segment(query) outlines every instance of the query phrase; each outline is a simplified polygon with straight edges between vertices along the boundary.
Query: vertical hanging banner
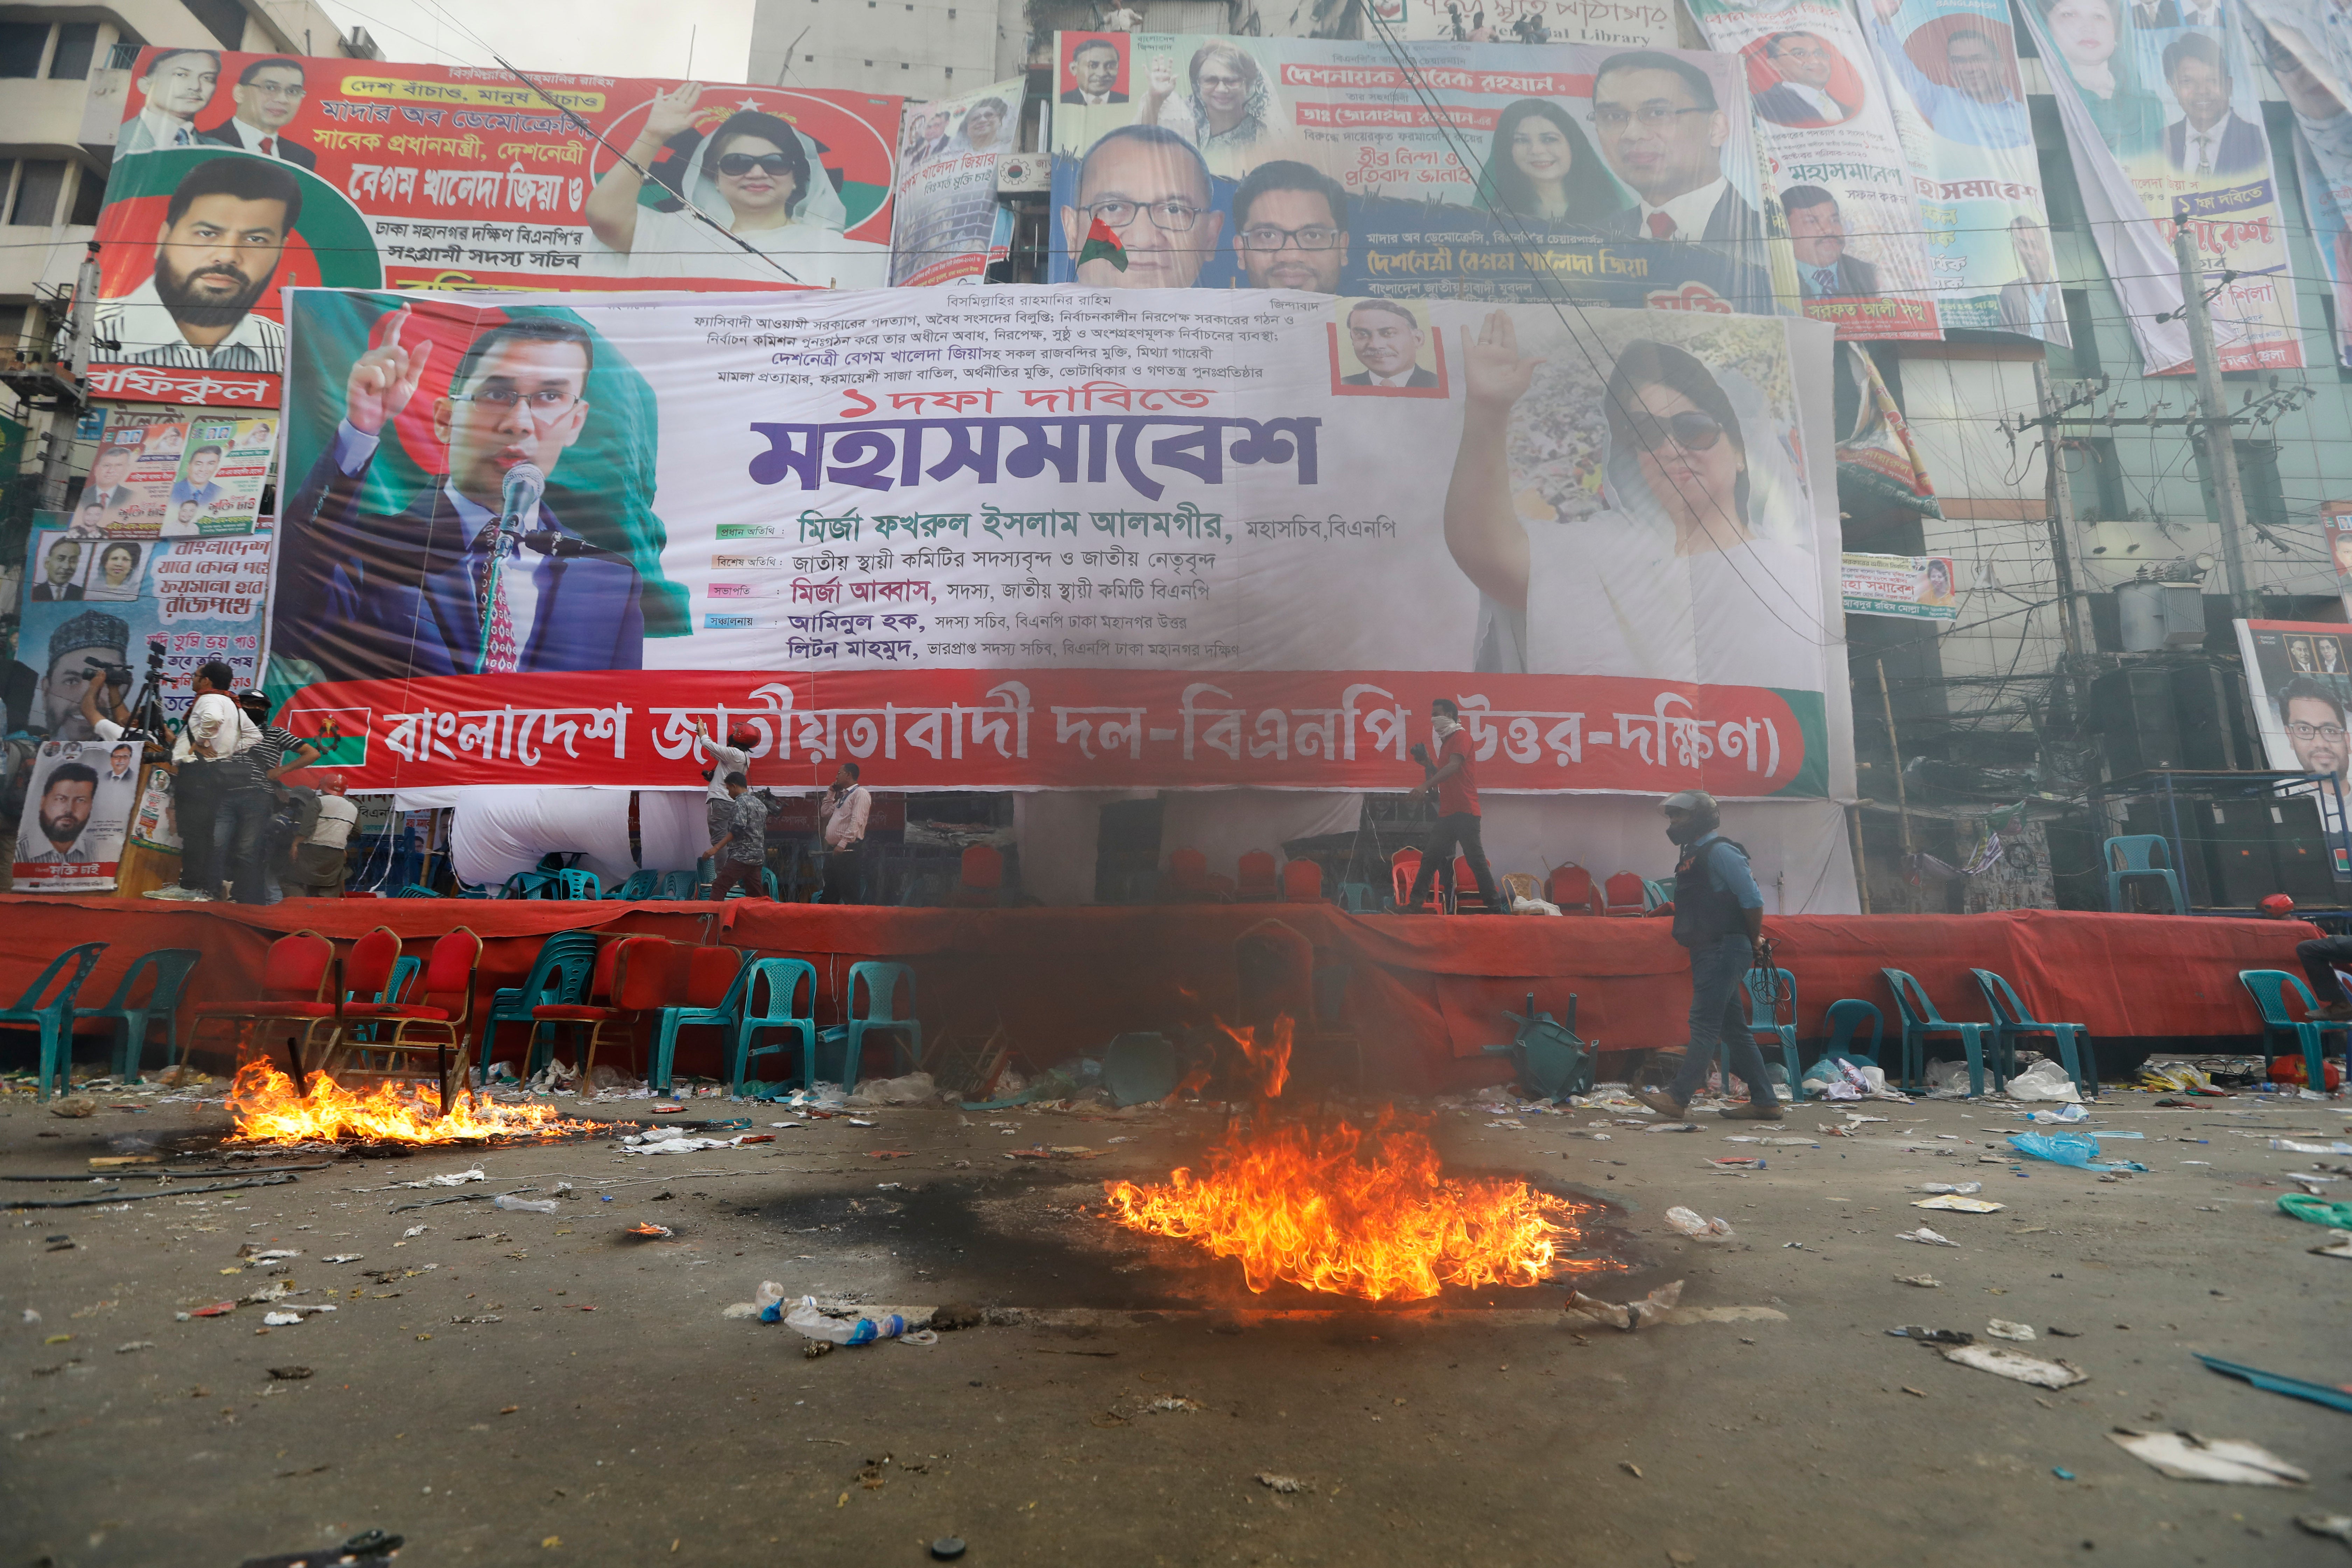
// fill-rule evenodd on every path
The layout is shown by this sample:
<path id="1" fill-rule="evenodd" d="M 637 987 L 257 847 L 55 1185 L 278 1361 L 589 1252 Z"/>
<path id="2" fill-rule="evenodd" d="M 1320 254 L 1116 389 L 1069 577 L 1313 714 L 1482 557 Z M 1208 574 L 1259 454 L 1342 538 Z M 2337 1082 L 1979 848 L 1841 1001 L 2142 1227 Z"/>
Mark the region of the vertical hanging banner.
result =
<path id="1" fill-rule="evenodd" d="M 2296 158 L 2307 222 L 2335 300 L 2336 340 L 2330 350 L 2338 365 L 2352 366 L 2352 44 L 2331 0 L 2241 0 L 2246 36 L 2282 89 L 2294 118 Z"/>
<path id="2" fill-rule="evenodd" d="M 280 288 L 305 285 L 540 289 L 874 287 L 887 281 L 895 144 L 902 100 L 865 94 L 534 73 L 528 82 L 503 70 L 148 47 L 134 66 L 96 237 L 103 247 L 97 339 L 90 383 L 100 398 L 251 408 L 277 407 L 285 352 Z M 646 183 L 613 149 L 654 173 Z"/>
<path id="3" fill-rule="evenodd" d="M 1328 294 L 1578 303 L 1756 314 L 1775 314 L 1756 159 L 1738 61 L 1714 53 L 1597 45 L 1475 46 L 1139 34 L 1058 34 L 1064 81 L 1054 116 L 1052 279 L 1111 289 L 1277 288 Z"/>
<path id="4" fill-rule="evenodd" d="M 2282 216 L 2254 78 L 2235 23 L 2237 0 L 2214 0 L 2208 23 L 2178 25 L 2197 8 L 2167 1 L 2154 11 L 2160 25 L 2142 25 L 2140 8 L 2119 0 L 2028 0 L 2021 8 L 2049 73 L 2093 234 L 2150 374 L 2188 370 L 2191 362 L 2187 330 L 2176 317 L 2183 301 L 2172 245 L 2175 229 L 2187 225 L 2194 237 L 2223 371 L 2298 368 L 2303 363 Z"/>
<path id="5" fill-rule="evenodd" d="M 1739 0 L 1689 0 L 1693 16 L 1717 49 L 1742 62 L 1762 150 L 1788 228 L 1803 312 L 1833 324 L 1848 339 L 1934 339 L 1940 336 L 1937 280 L 1928 265 L 1924 220 L 1914 196 L 1911 169 L 1873 58 L 1850 13 L 1826 0 L 1750 5 Z"/>
<path id="6" fill-rule="evenodd" d="M 69 530 L 76 538 L 192 538 L 252 533 L 273 460 L 279 422 L 275 416 L 205 409 L 100 409 L 96 455 Z"/>
<path id="7" fill-rule="evenodd" d="M 1678 37 L 1672 0 L 1370 0 L 1369 10 L 1374 30 L 1412 41 L 1551 43 L 1585 42 L 1632 47 L 1672 47 Z"/>
<path id="8" fill-rule="evenodd" d="M 18 893 L 84 893 L 110 891 L 114 886 L 125 836 L 141 788 L 141 742 L 81 742 L 52 740 L 43 742 L 36 755 L 13 856 L 12 890 Z"/>
<path id="9" fill-rule="evenodd" d="M 2037 155 L 2005 0 L 1862 0 L 1871 49 L 1913 175 L 1942 327 L 2011 331 L 2064 347 L 2070 342 L 2051 242 Z"/>
<path id="10" fill-rule="evenodd" d="M 1017 150 L 1025 80 L 1015 78 L 955 99 L 908 102 L 898 153 L 890 285 L 928 286 L 981 278 L 996 254 L 993 244 L 1000 205 L 996 199 L 998 159 Z"/>

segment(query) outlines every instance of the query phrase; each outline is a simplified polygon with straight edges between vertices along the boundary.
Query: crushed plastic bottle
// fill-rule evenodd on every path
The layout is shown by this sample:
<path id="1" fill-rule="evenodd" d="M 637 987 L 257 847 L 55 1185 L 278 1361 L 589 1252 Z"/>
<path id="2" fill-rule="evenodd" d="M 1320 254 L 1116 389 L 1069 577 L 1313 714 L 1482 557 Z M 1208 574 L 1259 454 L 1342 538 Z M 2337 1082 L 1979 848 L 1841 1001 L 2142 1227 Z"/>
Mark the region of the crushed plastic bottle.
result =
<path id="1" fill-rule="evenodd" d="M 753 1303 L 758 1320 L 764 1323 L 775 1323 L 782 1321 L 784 1289 L 779 1282 L 771 1280 L 761 1282 L 755 1295 Z"/>
<path id="2" fill-rule="evenodd" d="M 495 1207 L 500 1210 L 552 1214 L 557 1212 L 560 1204 L 554 1199 L 536 1200 L 523 1199 L 509 1194 L 500 1194 L 492 1200 Z"/>
<path id="3" fill-rule="evenodd" d="M 820 1310 L 812 1296 L 803 1296 L 782 1321 L 809 1339 L 825 1341 L 839 1346 L 856 1346 L 899 1336 L 907 1331 L 905 1317 L 892 1313 L 879 1320 L 862 1318 L 852 1320 L 831 1317 Z"/>

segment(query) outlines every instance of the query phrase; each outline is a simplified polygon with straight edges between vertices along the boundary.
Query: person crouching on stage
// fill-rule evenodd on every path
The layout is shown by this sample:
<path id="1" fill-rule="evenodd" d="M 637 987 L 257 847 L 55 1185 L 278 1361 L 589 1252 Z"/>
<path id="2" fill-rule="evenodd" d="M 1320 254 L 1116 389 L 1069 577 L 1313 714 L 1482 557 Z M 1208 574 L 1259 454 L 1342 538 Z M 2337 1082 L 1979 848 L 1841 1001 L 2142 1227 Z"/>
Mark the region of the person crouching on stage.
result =
<path id="1" fill-rule="evenodd" d="M 1433 765 L 1426 747 L 1415 743 L 1412 755 L 1423 765 L 1427 779 L 1408 798 L 1435 797 L 1439 814 L 1431 837 L 1425 846 L 1405 907 L 1405 912 L 1417 911 L 1434 875 L 1443 875 L 1442 888 L 1453 891 L 1453 863 L 1457 848 L 1467 862 L 1487 911 L 1507 913 L 1481 843 L 1481 814 L 1468 732 L 1459 722 L 1459 708 L 1451 699 L 1438 698 L 1432 702 L 1432 731 L 1440 747 Z"/>
<path id="2" fill-rule="evenodd" d="M 1636 1089 L 1637 1099 L 1661 1113 L 1680 1121 L 1717 1056 L 1717 1044 L 1728 1050 L 1728 1071 L 1748 1084 L 1749 1103 L 1723 1110 L 1725 1119 L 1774 1121 L 1782 1115 L 1760 1054 L 1736 1000 L 1748 971 L 1761 962 L 1762 901 L 1744 847 L 1720 835 L 1718 803 L 1706 792 L 1685 790 L 1663 801 L 1669 840 L 1679 847 L 1672 935 L 1690 954 L 1693 991 L 1684 1059 L 1678 1075 L 1667 1089 Z"/>

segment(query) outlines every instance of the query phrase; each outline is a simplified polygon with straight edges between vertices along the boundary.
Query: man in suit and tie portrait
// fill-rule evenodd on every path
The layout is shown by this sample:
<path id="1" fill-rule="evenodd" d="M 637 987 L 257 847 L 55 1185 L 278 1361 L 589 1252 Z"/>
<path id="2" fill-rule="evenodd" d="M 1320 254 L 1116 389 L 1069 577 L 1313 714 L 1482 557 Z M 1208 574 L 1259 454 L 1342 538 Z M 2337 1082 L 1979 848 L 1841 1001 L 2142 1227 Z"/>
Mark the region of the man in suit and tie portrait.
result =
<path id="1" fill-rule="evenodd" d="M 2178 172 L 2209 177 L 2226 177 L 2252 173 L 2265 164 L 2269 152 L 2262 131 L 2231 110 L 2232 85 L 2217 40 L 2199 32 L 2177 37 L 2163 51 L 2162 65 L 2165 79 L 2184 114 L 2164 129 L 2168 164 Z"/>
<path id="2" fill-rule="evenodd" d="M 2001 286 L 1999 305 L 2003 329 L 2071 347 L 2070 334 L 2048 234 L 2032 217 L 2021 216 L 2009 225 L 2012 248 L 2022 276 Z"/>
<path id="3" fill-rule="evenodd" d="M 306 90 L 305 71 L 298 60 L 271 57 L 245 66 L 231 91 L 236 108 L 232 118 L 215 128 L 197 133 L 201 142 L 232 147 L 289 163 L 315 173 L 318 159 L 314 151 L 284 133 L 284 127 L 301 108 Z"/>
<path id="4" fill-rule="evenodd" d="M 1732 186 L 1720 167 L 1720 152 L 1730 127 L 1707 73 L 1689 61 L 1660 51 L 1636 50 L 1608 57 L 1594 72 L 1591 104 L 1596 137 L 1603 162 L 1634 192 L 1639 204 L 1610 216 L 1598 226 L 1603 232 L 1631 237 L 1737 245 L 1749 242 L 1762 234 L 1760 216 Z"/>
<path id="5" fill-rule="evenodd" d="M 157 53 L 135 84 L 145 101 L 140 113 L 124 124 L 117 134 L 116 157 L 163 148 L 193 146 L 200 140 L 193 122 L 215 95 L 221 61 L 216 51 L 198 48 L 172 48 Z"/>
<path id="6" fill-rule="evenodd" d="M 1079 43 L 1073 50 L 1066 71 L 1073 85 L 1060 96 L 1061 104 L 1094 106 L 1129 102 L 1128 94 L 1114 90 L 1121 63 L 1119 46 L 1107 39 L 1093 39 Z"/>
<path id="7" fill-rule="evenodd" d="M 1350 348 L 1366 371 L 1341 377 L 1341 385 L 1380 391 L 1435 388 L 1440 384 L 1436 374 L 1418 363 L 1428 336 L 1409 306 L 1385 300 L 1362 300 L 1351 307 L 1347 316 L 1347 333 Z"/>
<path id="8" fill-rule="evenodd" d="M 386 427 L 415 396 L 436 346 L 404 347 L 404 307 L 378 326 L 379 342 L 356 358 L 347 379 L 344 417 L 288 510 L 281 544 L 280 611 L 272 653 L 311 662 L 329 679 L 642 668 L 643 619 L 640 575 L 626 559 L 589 543 L 540 501 L 501 533 L 508 473 L 526 463 L 551 476 L 592 415 L 584 394 L 595 351 L 586 328 L 560 317 L 520 317 L 487 330 L 470 342 L 432 412 L 433 437 L 446 448 L 446 468 L 431 489 L 392 516 L 362 510 L 362 488 Z"/>
<path id="9" fill-rule="evenodd" d="M 1860 106 L 1836 98 L 1828 90 L 1840 58 L 1832 45 L 1813 34 L 1795 31 L 1772 34 L 1764 43 L 1764 54 L 1781 79 L 1753 99 L 1757 116 L 1774 123 L 1797 128 L 1816 128 L 1843 123 Z"/>
<path id="10" fill-rule="evenodd" d="M 1800 185 L 1789 188 L 1781 197 L 1803 296 L 1806 300 L 1877 297 L 1880 291 L 1874 266 L 1845 252 L 1845 234 L 1835 196 L 1822 186 Z"/>

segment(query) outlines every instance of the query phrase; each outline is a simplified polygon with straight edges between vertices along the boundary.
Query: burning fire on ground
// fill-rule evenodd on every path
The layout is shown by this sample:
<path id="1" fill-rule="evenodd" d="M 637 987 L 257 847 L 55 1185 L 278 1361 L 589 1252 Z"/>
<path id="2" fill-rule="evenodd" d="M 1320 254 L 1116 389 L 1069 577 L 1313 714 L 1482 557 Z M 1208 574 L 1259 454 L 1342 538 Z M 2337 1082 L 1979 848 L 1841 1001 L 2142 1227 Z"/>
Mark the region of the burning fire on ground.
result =
<path id="1" fill-rule="evenodd" d="M 267 1059 L 255 1058 L 237 1070 L 226 1100 L 236 1121 L 230 1142 L 296 1142 L 352 1141 L 429 1144 L 479 1141 L 491 1138 L 543 1138 L 603 1130 L 597 1123 L 563 1119 L 551 1106 L 499 1104 L 461 1098 L 445 1116 L 439 1112 L 437 1089 L 411 1084 L 382 1083 L 356 1092 L 321 1073 L 309 1076 L 306 1092 L 298 1092 L 292 1080 Z"/>
<path id="2" fill-rule="evenodd" d="M 1446 1286 L 1534 1286 L 1559 1274 L 1607 1268 L 1606 1262 L 1570 1259 L 1590 1206 L 1545 1194 L 1517 1179 L 1447 1176 L 1427 1136 L 1386 1112 L 1370 1131 L 1341 1120 L 1318 1127 L 1271 1121 L 1272 1100 L 1286 1084 L 1291 1038 L 1288 1019 L 1280 1019 L 1259 1046 L 1246 1029 L 1228 1030 L 1262 1099 L 1253 1130 L 1212 1151 L 1205 1172 L 1178 1169 L 1165 1184 L 1106 1183 L 1110 1216 L 1129 1228 L 1193 1242 L 1215 1256 L 1239 1258 L 1248 1289 L 1261 1294 L 1283 1279 L 1314 1290 L 1374 1300 L 1427 1299 Z"/>

